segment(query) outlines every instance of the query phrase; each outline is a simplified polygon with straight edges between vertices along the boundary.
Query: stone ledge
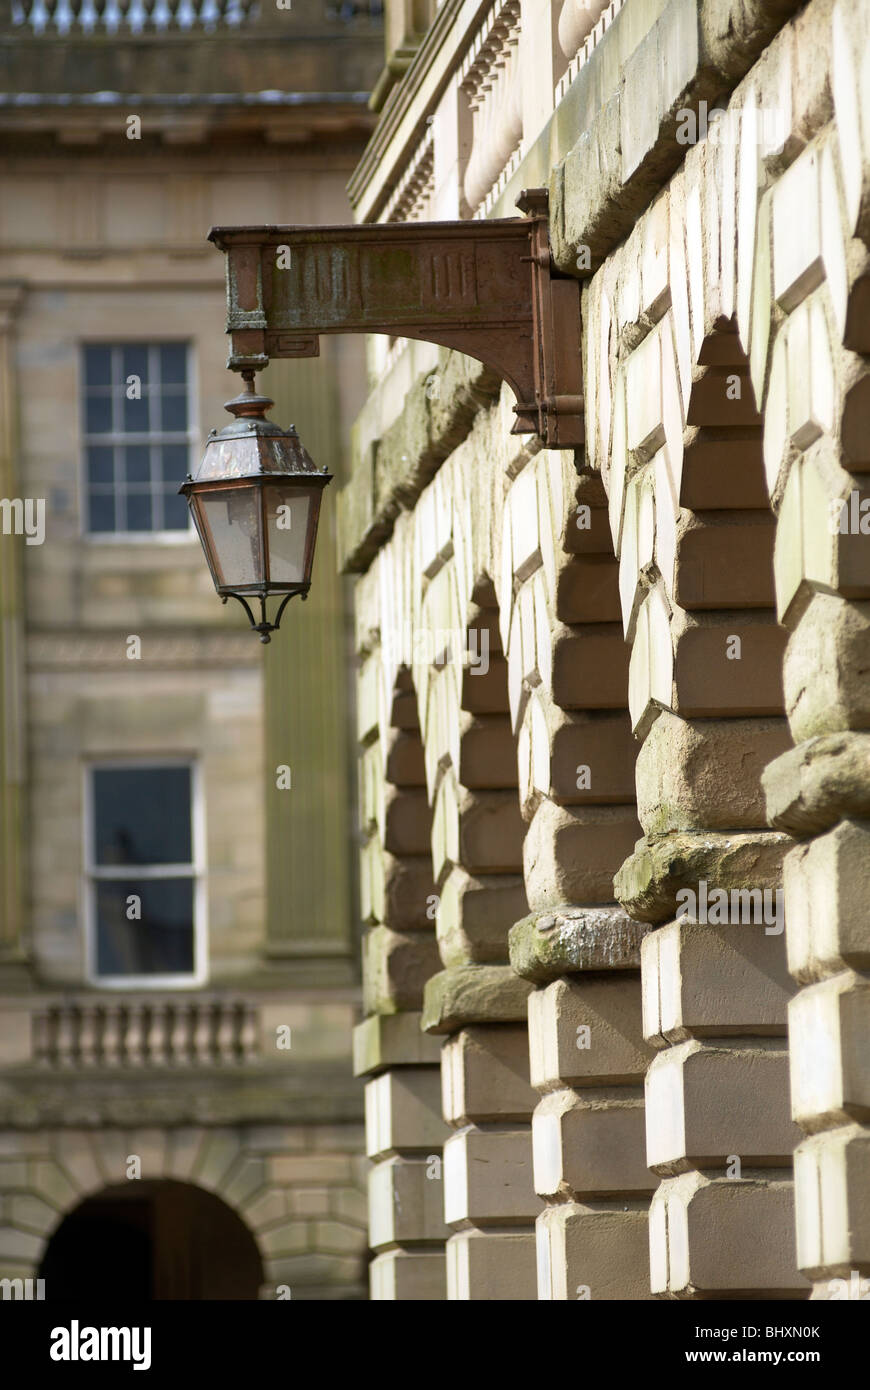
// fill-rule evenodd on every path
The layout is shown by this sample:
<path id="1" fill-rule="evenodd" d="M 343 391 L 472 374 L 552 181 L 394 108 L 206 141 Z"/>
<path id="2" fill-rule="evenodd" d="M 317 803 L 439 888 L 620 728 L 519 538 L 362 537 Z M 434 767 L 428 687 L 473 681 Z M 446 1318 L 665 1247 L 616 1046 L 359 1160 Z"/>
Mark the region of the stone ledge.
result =
<path id="1" fill-rule="evenodd" d="M 450 1034 L 469 1024 L 478 1023 L 525 1023 L 527 1019 L 527 1000 L 532 988 L 530 983 L 519 978 L 510 966 L 482 966 L 468 965 L 443 971 L 431 978 L 425 988 L 421 1027 L 425 1032 L 433 1034 Z"/>
<path id="2" fill-rule="evenodd" d="M 29 1067 L 0 1075 L 0 1127 L 9 1129 L 132 1127 L 199 1124 L 216 1125 L 360 1121 L 363 1113 L 363 1099 L 346 1063 L 330 1067 L 298 1067 L 294 1073 L 269 1074 L 261 1067 L 240 1067 L 228 1074 L 226 1069 L 177 1069 L 162 1071 L 89 1069 L 49 1075 Z"/>
<path id="3" fill-rule="evenodd" d="M 715 833 L 683 832 L 638 841 L 633 855 L 624 862 L 614 878 L 614 890 L 617 898 L 632 917 L 650 923 L 661 923 L 674 919 L 677 908 L 676 893 L 685 888 L 695 889 L 701 880 L 726 890 L 748 886 L 775 889 L 780 885 L 783 857 L 794 842 L 788 835 L 770 831 L 759 830 L 751 833 Z"/>
<path id="4" fill-rule="evenodd" d="M 649 925 L 632 920 L 621 906 L 579 906 L 569 905 L 564 908 L 528 916 L 512 926 L 509 937 L 511 966 L 519 976 L 536 984 L 547 983 L 566 974 L 589 971 L 640 970 L 640 942 Z"/>
<path id="5" fill-rule="evenodd" d="M 768 817 L 772 825 L 796 838 L 807 838 L 829 829 L 844 819 L 870 817 L 870 734 L 845 732 L 818 736 L 785 753 L 768 765 L 762 775 L 762 785 L 766 800 Z"/>

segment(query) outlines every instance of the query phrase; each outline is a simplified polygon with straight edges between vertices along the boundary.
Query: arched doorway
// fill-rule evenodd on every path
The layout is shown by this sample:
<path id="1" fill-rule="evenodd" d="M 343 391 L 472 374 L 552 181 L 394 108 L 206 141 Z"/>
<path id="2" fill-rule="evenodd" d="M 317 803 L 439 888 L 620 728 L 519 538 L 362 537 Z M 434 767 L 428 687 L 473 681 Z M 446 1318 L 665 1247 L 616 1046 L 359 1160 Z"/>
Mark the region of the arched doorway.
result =
<path id="1" fill-rule="evenodd" d="M 263 1280 L 262 1262 L 252 1234 L 233 1210 L 218 1197 L 188 1182 L 135 1180 L 107 1188 L 85 1200 L 62 1220 L 49 1241 L 38 1274 L 45 1282 L 46 1301 L 63 1301 L 81 1297 L 81 1289 L 123 1289 L 125 1300 L 256 1300 Z"/>

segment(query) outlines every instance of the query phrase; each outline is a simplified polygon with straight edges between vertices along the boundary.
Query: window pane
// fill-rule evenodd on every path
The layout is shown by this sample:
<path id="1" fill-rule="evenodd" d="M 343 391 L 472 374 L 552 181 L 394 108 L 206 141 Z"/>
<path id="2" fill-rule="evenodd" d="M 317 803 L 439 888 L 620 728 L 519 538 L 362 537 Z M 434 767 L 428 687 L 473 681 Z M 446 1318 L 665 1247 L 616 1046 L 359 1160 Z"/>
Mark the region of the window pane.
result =
<path id="1" fill-rule="evenodd" d="M 270 582 L 301 583 L 307 578 L 305 571 L 306 549 L 310 512 L 312 505 L 319 511 L 320 489 L 301 489 L 297 487 L 272 485 L 267 490 L 267 517 Z"/>
<path id="2" fill-rule="evenodd" d="M 112 428 L 112 401 L 110 395 L 87 395 L 85 407 L 85 427 L 88 434 L 110 433 Z"/>
<path id="3" fill-rule="evenodd" d="M 122 421 L 124 433 L 147 433 L 149 429 L 148 397 L 144 395 L 139 399 L 128 399 L 126 393 L 127 387 L 123 399 Z"/>
<path id="4" fill-rule="evenodd" d="M 194 972 L 194 882 L 192 878 L 156 880 L 131 880 L 96 882 L 97 968 L 99 975 L 150 975 Z"/>
<path id="5" fill-rule="evenodd" d="M 164 515 L 163 525 L 166 530 L 189 530 L 189 510 L 187 502 L 183 495 L 179 495 L 173 490 L 165 490 L 163 496 Z"/>
<path id="6" fill-rule="evenodd" d="M 88 346 L 84 349 L 85 369 L 85 382 L 87 387 L 100 386 L 106 386 L 111 384 L 111 348 L 107 346 Z"/>
<path id="7" fill-rule="evenodd" d="M 122 375 L 124 383 L 131 374 L 138 376 L 143 386 L 148 383 L 148 350 L 147 345 L 137 344 L 124 346 L 122 353 L 123 370 Z"/>
<path id="8" fill-rule="evenodd" d="M 114 480 L 113 448 L 106 446 L 90 446 L 87 450 L 88 472 L 88 481 L 93 484 L 113 484 Z"/>
<path id="9" fill-rule="evenodd" d="M 150 463 L 150 448 L 146 445 L 126 446 L 123 451 L 124 463 L 124 475 L 128 483 L 149 483 L 151 478 Z"/>
<path id="10" fill-rule="evenodd" d="M 229 489 L 201 491 L 196 500 L 215 557 L 220 583 L 237 587 L 254 584 L 261 579 L 260 504 L 259 489 L 253 485 Z"/>
<path id="11" fill-rule="evenodd" d="M 161 403 L 162 411 L 162 429 L 166 432 L 182 432 L 187 430 L 187 404 L 186 395 L 176 394 L 163 395 Z"/>
<path id="12" fill-rule="evenodd" d="M 162 446 L 160 452 L 162 457 L 161 464 L 163 479 L 168 482 L 174 482 L 178 485 L 184 481 L 190 470 L 190 453 L 187 445 L 176 444 Z"/>
<path id="13" fill-rule="evenodd" d="M 186 767 L 160 767 L 156 768 L 93 768 L 94 825 L 93 830 L 95 863 L 104 866 L 134 864 L 185 864 L 191 861 L 191 841 L 190 769 Z"/>
<path id="14" fill-rule="evenodd" d="M 187 379 L 187 346 L 183 344 L 166 344 L 160 349 L 161 363 L 161 381 L 166 384 L 185 384 Z"/>
<path id="15" fill-rule="evenodd" d="M 115 515 L 115 497 L 113 493 L 101 492 L 91 489 L 89 494 L 88 505 L 88 529 L 92 532 L 112 532 L 116 530 Z"/>
<path id="16" fill-rule="evenodd" d="M 139 532 L 153 530 L 152 505 L 152 500 L 150 492 L 137 491 L 128 493 L 124 510 L 126 517 L 126 524 L 124 529 L 131 532 Z"/>

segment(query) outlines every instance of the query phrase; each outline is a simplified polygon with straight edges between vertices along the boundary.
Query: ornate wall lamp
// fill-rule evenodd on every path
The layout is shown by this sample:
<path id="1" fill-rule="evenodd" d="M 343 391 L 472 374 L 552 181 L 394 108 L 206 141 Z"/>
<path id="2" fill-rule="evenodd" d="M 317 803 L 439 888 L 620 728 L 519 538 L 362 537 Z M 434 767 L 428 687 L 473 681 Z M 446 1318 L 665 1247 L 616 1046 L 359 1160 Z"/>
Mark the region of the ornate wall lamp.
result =
<path id="1" fill-rule="evenodd" d="M 546 189 L 524 191 L 516 205 L 526 216 L 504 220 L 349 225 L 334 227 L 229 227 L 212 229 L 208 238 L 227 255 L 227 331 L 231 338 L 228 366 L 246 376 L 249 389 L 226 406 L 238 419 L 210 439 L 199 471 L 180 489 L 187 495 L 218 593 L 240 599 L 264 642 L 277 626 L 288 598 L 309 588 L 321 488 L 330 476 L 317 470 L 293 429 L 285 433 L 262 417 L 272 402 L 253 394 L 252 376 L 273 358 L 317 357 L 320 333 L 382 333 L 423 340 L 462 352 L 492 368 L 516 394 L 514 433 L 536 433 L 547 448 L 571 448 L 583 443 L 580 305 L 579 281 L 554 272 L 549 245 Z M 271 593 L 285 595 L 273 624 L 266 621 L 265 601 Z M 280 536 L 277 517 L 282 506 L 291 509 L 288 535 Z M 255 623 L 244 595 L 260 599 L 262 621 Z"/>

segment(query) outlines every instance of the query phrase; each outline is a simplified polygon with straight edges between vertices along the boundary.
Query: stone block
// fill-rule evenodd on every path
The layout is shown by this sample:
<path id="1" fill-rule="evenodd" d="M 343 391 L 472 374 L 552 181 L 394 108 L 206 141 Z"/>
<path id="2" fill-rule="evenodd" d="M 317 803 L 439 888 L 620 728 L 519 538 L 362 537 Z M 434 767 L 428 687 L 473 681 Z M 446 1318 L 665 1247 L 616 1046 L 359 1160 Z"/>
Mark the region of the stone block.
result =
<path id="1" fill-rule="evenodd" d="M 788 642 L 783 665 L 783 687 L 786 711 L 795 742 L 848 729 L 870 728 L 870 688 L 866 679 L 867 662 L 870 651 L 870 603 L 849 602 L 835 595 L 817 594 L 812 599 Z"/>
<path id="2" fill-rule="evenodd" d="M 550 760 L 549 794 L 555 802 L 566 804 L 627 804 L 633 802 L 635 794 L 635 763 L 638 751 L 627 713 L 601 713 L 570 716 L 562 714 L 552 731 L 552 754 Z"/>
<path id="3" fill-rule="evenodd" d="M 503 655 L 490 651 L 488 671 L 467 666 L 463 671 L 461 691 L 461 706 L 463 710 L 476 715 L 499 714 L 507 714 L 509 709 L 507 694 L 507 662 Z"/>
<path id="4" fill-rule="evenodd" d="M 483 964 L 504 962 L 507 952 L 507 934 L 511 925 L 527 912 L 527 900 L 521 875 L 488 875 L 478 878 L 471 877 L 462 868 L 453 868 L 442 886 L 437 912 L 437 934 L 442 961 L 448 968 L 471 962 Z"/>
<path id="5" fill-rule="evenodd" d="M 787 633 L 771 621 L 753 621 L 741 614 L 737 621 L 730 618 L 687 622 L 675 636 L 674 653 L 675 710 L 685 718 L 777 715 L 783 711 L 783 663 Z"/>
<path id="6" fill-rule="evenodd" d="M 803 984 L 850 968 L 859 971 L 870 970 L 870 823 L 844 820 L 832 830 L 807 844 L 798 846 L 785 857 L 783 879 L 788 915 L 787 945 L 789 970 Z"/>
<path id="7" fill-rule="evenodd" d="M 457 1127 L 473 1122 L 529 1120 L 537 1098 L 529 1080 L 529 1046 L 527 1029 L 523 1026 L 503 1025 L 468 1026 L 443 1043 L 441 1060 L 442 1074 L 442 1110 L 446 1122 Z"/>
<path id="8" fill-rule="evenodd" d="M 512 788 L 516 786 L 516 762 L 514 742 L 509 717 L 505 715 L 470 715 L 464 710 L 460 716 L 461 724 L 459 752 L 458 781 L 464 786 L 473 790 L 486 789 Z"/>
<path id="9" fill-rule="evenodd" d="M 483 1130 L 470 1127 L 452 1135 L 444 1144 L 443 1180 L 444 1184 L 444 1215 L 448 1225 L 505 1226 L 531 1224 L 541 1208 L 541 1202 L 534 1192 L 530 1130 Z"/>
<path id="10" fill-rule="evenodd" d="M 385 791 L 385 814 L 384 847 L 387 852 L 399 856 L 424 854 L 428 851 L 431 829 L 431 813 L 424 788 L 392 788 L 388 786 Z"/>
<path id="11" fill-rule="evenodd" d="M 443 1243 L 449 1234 L 444 1218 L 442 1165 L 440 1152 L 432 1159 L 411 1159 L 397 1156 L 375 1165 L 370 1172 L 368 1186 L 370 1222 L 369 1232 L 370 1244 L 374 1250 L 391 1245 Z"/>
<path id="12" fill-rule="evenodd" d="M 698 610 L 774 608 L 774 592 L 772 562 L 776 520 L 769 511 L 738 513 L 740 520 L 704 521 L 695 516 L 679 521 L 677 533 L 678 552 L 675 571 L 674 592 L 677 603 L 687 610 Z"/>
<path id="13" fill-rule="evenodd" d="M 552 668 L 551 689 L 555 703 L 565 709 L 618 709 L 626 707 L 626 699 L 629 653 L 623 639 L 621 624 L 557 625 L 552 636 Z"/>
<path id="14" fill-rule="evenodd" d="M 697 1172 L 662 1182 L 650 1207 L 650 1271 L 652 1293 L 674 1297 L 727 1298 L 751 1297 L 806 1298 L 809 1286 L 796 1269 L 794 1241 L 794 1206 L 792 1182 L 718 1178 L 710 1180 Z"/>
<path id="15" fill-rule="evenodd" d="M 621 972 L 639 969 L 640 962 L 640 942 L 649 927 L 630 918 L 621 907 L 603 905 L 595 907 L 575 907 L 531 915 L 515 924 L 509 936 L 511 966 L 518 975 L 537 984 L 548 983 L 566 974 L 600 969 Z"/>
<path id="16" fill-rule="evenodd" d="M 422 1026 L 428 1033 L 451 1033 L 470 1023 L 502 1023 L 525 1022 L 527 1013 L 526 1002 L 532 986 L 517 976 L 510 966 L 474 965 L 452 967 L 431 978 L 425 989 Z"/>
<path id="17" fill-rule="evenodd" d="M 723 364 L 699 365 L 694 370 L 686 423 L 691 427 L 739 429 L 761 425 L 748 369 L 745 364 L 732 362 Z M 722 335 L 726 342 L 726 356 L 736 356 L 736 335 Z"/>
<path id="18" fill-rule="evenodd" d="M 649 1247 L 646 1203 L 620 1204 L 618 1209 L 588 1206 L 572 1202 L 563 1202 L 545 1209 L 536 1222 L 538 1269 L 538 1299 L 543 1300 L 642 1301 L 652 1297 L 649 1284 Z"/>
<path id="19" fill-rule="evenodd" d="M 433 879 L 431 853 L 427 842 L 426 854 L 422 855 L 397 857 L 383 851 L 375 844 L 374 851 L 376 861 L 375 870 L 379 883 L 380 897 L 375 896 L 375 902 L 380 904 L 381 920 L 396 930 L 431 929 L 433 919 L 427 915 L 431 905 L 430 900 L 435 891 Z"/>
<path id="20" fill-rule="evenodd" d="M 806 1129 L 811 1130 L 870 1119 L 870 1070 L 867 1066 L 868 1041 L 870 1037 L 870 981 L 847 970 L 831 978 L 805 988 L 792 1000 L 789 1009 L 789 1035 L 792 1060 L 792 1108 L 795 1119 Z"/>
<path id="21" fill-rule="evenodd" d="M 439 969 L 441 963 L 434 931 L 401 933 L 379 925 L 366 933 L 363 942 L 363 1002 L 366 1013 L 393 1013 L 405 1010 L 420 1010 L 425 982 Z"/>
<path id="22" fill-rule="evenodd" d="M 555 614 L 558 621 L 567 624 L 617 623 L 621 618 L 618 581 L 619 569 L 612 556 L 591 554 L 575 557 L 571 562 L 560 566 L 557 573 L 555 601 Z"/>
<path id="23" fill-rule="evenodd" d="M 862 1126 L 852 1125 L 804 1139 L 795 1151 L 795 1185 L 797 1200 L 797 1256 L 799 1269 L 809 1278 L 838 1277 L 849 1279 L 852 1270 L 870 1268 L 870 1133 Z"/>
<path id="24" fill-rule="evenodd" d="M 515 791 L 486 791 L 474 793 L 462 790 L 459 799 L 459 861 L 470 874 L 511 873 L 522 868 L 522 847 L 524 827 Z"/>
<path id="25" fill-rule="evenodd" d="M 652 1194 L 657 1185 L 657 1178 L 647 1169 L 645 1152 L 644 1103 L 640 1093 L 630 1099 L 609 1091 L 606 1096 L 596 1089 L 593 1097 L 563 1089 L 546 1096 L 535 1109 L 532 1124 L 534 1183 L 536 1192 L 541 1196 L 551 1198 L 601 1199 L 622 1195 Z"/>
<path id="26" fill-rule="evenodd" d="M 496 1232 L 465 1230 L 450 1236 L 445 1247 L 447 1278 L 447 1299 L 451 1301 L 533 1301 L 536 1297 L 535 1237 L 533 1232 Z"/>
<path id="27" fill-rule="evenodd" d="M 425 782 L 425 772 L 422 744 L 418 734 L 392 728 L 387 737 L 385 775 L 387 782 L 403 788 L 423 786 Z"/>
<path id="28" fill-rule="evenodd" d="M 765 766 L 791 746 L 788 726 L 784 718 L 714 720 L 708 719 L 689 721 L 664 710 L 651 728 L 638 754 L 636 768 L 638 815 L 646 835 L 696 829 L 745 829 L 767 826 L 767 817 L 761 779 Z"/>
<path id="29" fill-rule="evenodd" d="M 446 1299 L 446 1268 L 444 1251 L 408 1250 L 391 1250 L 377 1255 L 369 1267 L 371 1301 L 440 1301 Z"/>
<path id="30" fill-rule="evenodd" d="M 774 1045 L 715 1047 L 690 1040 L 659 1054 L 652 1062 L 646 1077 L 647 1160 L 649 1167 L 662 1174 L 677 1174 L 691 1167 L 724 1168 L 734 1155 L 745 1166 L 786 1166 L 801 1135 L 790 1119 L 788 1100 L 788 1052 Z"/>
<path id="31" fill-rule="evenodd" d="M 538 808 L 528 829 L 523 849 L 526 888 L 530 910 L 537 911 L 570 903 L 605 903 L 613 900 L 613 876 L 634 845 L 639 827 L 633 805 L 579 808 L 560 806 L 545 800 Z"/>
<path id="32" fill-rule="evenodd" d="M 750 883 L 755 887 L 775 889 L 780 886 L 783 857 L 792 844 L 785 833 L 709 831 L 705 833 L 680 831 L 662 837 L 652 836 L 637 843 L 634 853 L 621 867 L 613 883 L 617 898 L 636 920 L 650 922 L 664 922 L 675 917 L 679 904 L 677 894 L 687 887 L 696 891 L 701 880 L 729 890 Z"/>
<path id="33" fill-rule="evenodd" d="M 735 1035 L 778 1036 L 786 1034 L 788 1001 L 795 991 L 787 967 L 783 935 L 766 935 L 764 927 L 755 923 L 716 925 L 691 922 L 684 919 L 663 927 L 645 937 L 641 947 L 643 966 L 643 1032 L 648 1041 L 657 1046 L 694 1037 Z"/>
<path id="34" fill-rule="evenodd" d="M 769 821 L 800 839 L 834 827 L 842 819 L 870 817 L 870 735 L 843 732 L 812 738 L 783 754 L 765 770 L 762 779 Z"/>
<path id="35" fill-rule="evenodd" d="M 367 1083 L 365 1089 L 367 1154 L 371 1157 L 388 1156 L 396 1152 L 436 1152 L 449 1132 L 441 1116 L 440 1072 L 437 1067 L 401 1067 L 385 1072 Z"/>
<path id="36" fill-rule="evenodd" d="M 634 971 L 630 974 L 599 975 L 569 980 L 557 980 L 545 988 L 534 991 L 529 1000 L 529 1042 L 532 1085 L 539 1090 L 559 1090 L 567 1084 L 579 1087 L 640 1084 L 654 1053 L 641 1036 L 640 981 Z"/>
<path id="37" fill-rule="evenodd" d="M 769 504 L 763 469 L 761 436 L 757 431 L 745 430 L 727 438 L 711 437 L 703 428 L 686 432 L 680 498 L 680 505 L 694 512 L 727 509 L 762 509 Z"/>
<path id="38" fill-rule="evenodd" d="M 417 1012 L 402 1012 L 391 1015 L 375 1015 L 365 1020 L 354 1029 L 353 1042 L 354 1076 L 373 1075 L 396 1065 L 440 1064 L 440 1042 L 421 1031 L 421 1014 Z"/>

